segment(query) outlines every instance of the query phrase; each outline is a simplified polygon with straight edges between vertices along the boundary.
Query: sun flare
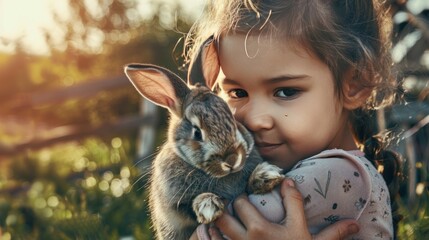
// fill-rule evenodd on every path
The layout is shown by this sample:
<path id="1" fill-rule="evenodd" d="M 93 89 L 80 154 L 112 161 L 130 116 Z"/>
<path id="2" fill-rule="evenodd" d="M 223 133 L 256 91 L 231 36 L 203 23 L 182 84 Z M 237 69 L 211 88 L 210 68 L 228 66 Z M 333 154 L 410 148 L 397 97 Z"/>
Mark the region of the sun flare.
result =
<path id="1" fill-rule="evenodd" d="M 22 0 L 2 0 L 0 3 L 0 51 L 5 52 L 13 52 L 15 47 L 12 43 L 12 41 L 21 40 L 30 51 L 36 53 L 44 53 L 48 50 L 41 30 L 56 31 L 54 21 L 53 22 L 52 10 L 67 13 L 67 1 L 41 0 L 34 1 Z"/>

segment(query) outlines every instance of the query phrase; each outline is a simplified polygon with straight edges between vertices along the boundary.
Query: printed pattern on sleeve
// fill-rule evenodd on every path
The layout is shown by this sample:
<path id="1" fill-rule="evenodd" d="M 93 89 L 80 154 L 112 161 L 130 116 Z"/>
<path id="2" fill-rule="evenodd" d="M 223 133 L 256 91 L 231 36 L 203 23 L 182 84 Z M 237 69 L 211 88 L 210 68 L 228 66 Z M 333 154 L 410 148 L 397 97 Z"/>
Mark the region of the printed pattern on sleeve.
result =
<path id="1" fill-rule="evenodd" d="M 360 232 L 350 238 L 354 240 L 363 239 L 393 239 L 393 229 L 389 193 L 383 178 L 368 160 L 359 151 L 347 152 L 342 150 L 334 149 L 325 151 L 312 157 L 299 162 L 286 176 L 294 180 L 298 189 L 303 196 L 307 222 L 311 233 L 316 233 L 327 226 L 343 219 L 357 219 L 360 225 Z M 249 199 L 269 221 L 280 222 L 285 218 L 280 195 L 278 189 L 270 193 L 259 195 L 250 195 Z"/>

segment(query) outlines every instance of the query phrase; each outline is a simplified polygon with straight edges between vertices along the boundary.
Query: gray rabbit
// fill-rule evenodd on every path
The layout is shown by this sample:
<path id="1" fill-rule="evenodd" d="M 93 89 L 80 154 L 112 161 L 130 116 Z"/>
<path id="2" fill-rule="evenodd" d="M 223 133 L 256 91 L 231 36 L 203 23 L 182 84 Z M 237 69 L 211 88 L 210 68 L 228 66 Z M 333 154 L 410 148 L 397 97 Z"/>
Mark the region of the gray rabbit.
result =
<path id="1" fill-rule="evenodd" d="M 149 206 L 155 234 L 158 239 L 188 239 L 200 223 L 206 224 L 212 222 L 223 213 L 225 207 L 222 199 L 232 200 L 238 195 L 246 191 L 250 193 L 268 192 L 283 179 L 280 168 L 264 162 L 254 148 L 254 142 L 252 136 L 243 125 L 235 121 L 233 115 L 226 102 L 205 86 L 207 81 L 213 81 L 218 70 L 218 65 L 203 71 L 203 63 L 209 59 L 217 56 L 213 54 L 213 39 L 209 38 L 203 45 L 197 57 L 191 67 L 188 81 L 196 84 L 186 84 L 184 80 L 165 68 L 148 64 L 130 64 L 124 67 L 126 74 L 140 94 L 156 104 L 169 110 L 171 116 L 168 132 L 168 139 L 159 152 L 152 165 L 149 185 Z"/>

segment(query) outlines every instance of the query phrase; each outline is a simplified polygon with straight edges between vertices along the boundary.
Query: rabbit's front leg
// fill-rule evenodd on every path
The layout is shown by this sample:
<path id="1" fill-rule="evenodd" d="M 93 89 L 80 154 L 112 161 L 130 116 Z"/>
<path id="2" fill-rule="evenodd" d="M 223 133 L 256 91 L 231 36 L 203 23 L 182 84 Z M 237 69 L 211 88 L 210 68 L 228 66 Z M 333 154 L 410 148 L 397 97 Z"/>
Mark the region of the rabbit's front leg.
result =
<path id="1" fill-rule="evenodd" d="M 269 192 L 278 184 L 284 179 L 284 175 L 282 173 L 282 169 L 278 167 L 267 162 L 263 162 L 259 164 L 253 171 L 249 179 L 247 189 L 249 193 L 260 194 Z"/>
<path id="2" fill-rule="evenodd" d="M 207 224 L 212 222 L 218 218 L 220 216 L 221 216 L 224 210 L 224 204 L 221 199 L 220 197 L 215 194 L 211 193 L 200 193 L 193 201 L 193 209 L 197 217 L 197 221 L 200 223 Z"/>

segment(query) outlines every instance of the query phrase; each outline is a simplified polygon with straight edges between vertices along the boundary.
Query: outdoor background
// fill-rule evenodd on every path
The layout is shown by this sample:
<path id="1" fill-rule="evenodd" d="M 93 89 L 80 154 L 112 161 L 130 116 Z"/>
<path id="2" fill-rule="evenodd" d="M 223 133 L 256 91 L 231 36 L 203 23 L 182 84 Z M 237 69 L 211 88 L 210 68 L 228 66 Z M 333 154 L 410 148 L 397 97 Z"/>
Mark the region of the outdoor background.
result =
<path id="1" fill-rule="evenodd" d="M 146 207 L 146 174 L 153 155 L 165 139 L 166 111 L 143 101 L 123 74 L 123 65 L 133 62 L 150 63 L 164 66 L 184 77 L 187 71 L 183 66 L 183 38 L 193 22 L 201 15 L 204 0 L 90 0 L 83 1 L 60 0 L 0 0 L 0 240 L 21 239 L 152 239 Z M 429 18 L 429 0 L 391 0 L 395 24 L 393 55 L 406 91 L 404 103 L 378 113 L 376 119 L 381 129 L 392 129 L 399 136 L 392 147 L 404 155 L 404 180 L 398 201 L 403 218 L 399 233 L 399 239 L 423 239 L 429 235 L 428 175 L 429 165 Z"/>

